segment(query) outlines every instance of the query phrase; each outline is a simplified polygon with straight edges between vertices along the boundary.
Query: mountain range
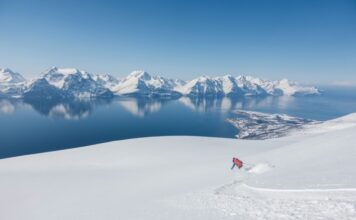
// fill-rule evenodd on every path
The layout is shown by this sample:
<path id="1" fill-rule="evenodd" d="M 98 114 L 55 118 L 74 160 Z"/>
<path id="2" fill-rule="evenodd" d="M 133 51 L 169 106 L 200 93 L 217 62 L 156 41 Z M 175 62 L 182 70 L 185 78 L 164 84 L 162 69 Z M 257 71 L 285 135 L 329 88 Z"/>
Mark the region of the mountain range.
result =
<path id="1" fill-rule="evenodd" d="M 316 87 L 310 86 L 303 86 L 297 83 L 285 79 L 274 81 L 264 80 L 249 76 L 237 76 L 227 75 L 219 77 L 214 77 L 202 76 L 192 80 L 187 81 L 176 79 L 170 79 L 160 76 L 154 76 L 144 71 L 135 71 L 131 73 L 126 77 L 122 79 L 118 79 L 110 74 L 95 74 L 74 68 L 64 68 L 52 67 L 33 79 L 27 80 L 20 74 L 9 69 L 0 69 L 0 97 L 5 97 L 29 99 L 44 99 L 48 100 L 57 99 L 79 99 L 106 98 L 116 96 L 164 97 L 177 97 L 181 96 L 196 97 L 213 97 L 236 96 L 274 96 L 317 95 L 321 93 Z"/>

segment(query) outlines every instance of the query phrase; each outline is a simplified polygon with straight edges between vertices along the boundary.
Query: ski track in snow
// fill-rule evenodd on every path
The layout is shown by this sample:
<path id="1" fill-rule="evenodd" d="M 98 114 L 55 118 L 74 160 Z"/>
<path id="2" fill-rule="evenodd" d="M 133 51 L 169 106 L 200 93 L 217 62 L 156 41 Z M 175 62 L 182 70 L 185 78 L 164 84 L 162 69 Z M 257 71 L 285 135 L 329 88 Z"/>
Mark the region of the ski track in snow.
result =
<path id="1" fill-rule="evenodd" d="M 214 189 L 209 189 L 196 193 L 189 194 L 173 199 L 170 204 L 177 206 L 187 212 L 202 212 L 209 213 L 206 219 L 216 219 L 217 216 L 220 219 L 254 219 L 258 220 L 291 219 L 321 219 L 356 220 L 356 189 L 305 189 L 291 190 L 269 189 L 252 187 L 244 184 L 242 180 L 236 180 L 233 182 Z"/>

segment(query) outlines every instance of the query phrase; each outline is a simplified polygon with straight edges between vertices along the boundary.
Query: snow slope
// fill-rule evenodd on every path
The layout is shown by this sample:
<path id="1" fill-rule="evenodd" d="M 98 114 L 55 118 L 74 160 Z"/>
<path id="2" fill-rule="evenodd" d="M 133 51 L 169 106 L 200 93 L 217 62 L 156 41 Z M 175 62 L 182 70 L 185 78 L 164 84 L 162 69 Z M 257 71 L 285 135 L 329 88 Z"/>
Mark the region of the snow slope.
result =
<path id="1" fill-rule="evenodd" d="M 260 140 L 241 140 L 218 138 L 192 137 L 160 137 L 135 139 L 112 142 L 80 148 L 18 157 L 0 160 L 0 219 L 121 219 L 264 219 L 356 219 L 356 177 L 355 172 L 356 150 L 354 138 L 356 131 L 356 113 L 342 118 L 314 125 L 295 135 L 278 139 Z M 230 171 L 232 156 L 237 156 L 246 163 L 244 169 Z"/>

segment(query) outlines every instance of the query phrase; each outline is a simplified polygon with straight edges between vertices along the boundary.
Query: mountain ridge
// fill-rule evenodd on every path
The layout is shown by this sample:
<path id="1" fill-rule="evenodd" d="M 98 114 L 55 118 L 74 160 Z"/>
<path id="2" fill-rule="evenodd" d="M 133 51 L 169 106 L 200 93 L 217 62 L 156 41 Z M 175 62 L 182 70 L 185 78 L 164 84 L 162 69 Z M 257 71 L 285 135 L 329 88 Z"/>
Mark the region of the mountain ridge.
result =
<path id="1" fill-rule="evenodd" d="M 320 94 L 319 89 L 313 86 L 304 86 L 286 79 L 271 81 L 250 76 L 240 75 L 235 77 L 231 75 L 212 77 L 204 75 L 188 81 L 167 78 L 157 75 L 152 75 L 143 70 L 137 70 L 132 72 L 123 79 L 118 79 L 112 75 L 108 74 L 99 74 L 91 73 L 75 68 L 63 68 L 53 67 L 41 73 L 38 77 L 27 80 L 20 74 L 8 69 L 0 69 L 0 93 L 13 98 L 41 98 L 50 99 L 54 98 L 85 99 L 118 96 L 170 97 L 184 96 L 195 97 L 213 97 L 236 96 L 275 96 L 316 95 Z"/>

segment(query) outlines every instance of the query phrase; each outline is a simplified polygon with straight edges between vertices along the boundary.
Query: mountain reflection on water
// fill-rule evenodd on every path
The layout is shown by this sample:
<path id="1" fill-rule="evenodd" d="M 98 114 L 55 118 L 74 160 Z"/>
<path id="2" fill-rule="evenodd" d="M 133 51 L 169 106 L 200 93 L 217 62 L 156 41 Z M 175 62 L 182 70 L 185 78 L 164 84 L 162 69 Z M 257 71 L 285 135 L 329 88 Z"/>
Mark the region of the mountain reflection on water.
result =
<path id="1" fill-rule="evenodd" d="M 47 100 L 43 101 L 24 101 L 13 99 L 0 99 L 0 114 L 12 114 L 19 108 L 29 108 L 42 115 L 54 119 L 78 120 L 89 117 L 94 112 L 97 107 L 106 106 L 118 107 L 123 109 L 133 115 L 139 117 L 144 117 L 152 113 L 159 112 L 164 105 L 170 102 L 176 102 L 196 112 L 221 111 L 227 112 L 239 109 L 254 109 L 260 107 L 268 107 L 273 106 L 282 109 L 286 108 L 296 98 L 292 97 L 273 97 L 254 98 L 231 98 L 227 97 L 221 98 L 202 98 L 182 97 L 177 99 L 159 98 L 146 98 L 124 97 L 109 99 L 80 100 L 58 101 Z"/>
<path id="2" fill-rule="evenodd" d="M 226 120 L 240 118 L 236 110 L 242 110 L 289 115 L 301 118 L 321 121 L 338 117 L 356 111 L 356 101 L 355 92 L 349 91 L 343 92 L 338 90 L 334 92 L 325 92 L 322 96 L 306 97 L 291 97 L 287 96 L 277 97 L 250 97 L 200 98 L 182 97 L 174 99 L 164 98 L 151 98 L 119 97 L 108 99 L 104 99 L 68 101 L 43 100 L 37 101 L 25 101 L 10 99 L 0 99 L 0 158 L 84 146 L 111 141 L 132 138 L 174 135 L 186 135 L 216 137 L 235 138 L 239 130 Z"/>

